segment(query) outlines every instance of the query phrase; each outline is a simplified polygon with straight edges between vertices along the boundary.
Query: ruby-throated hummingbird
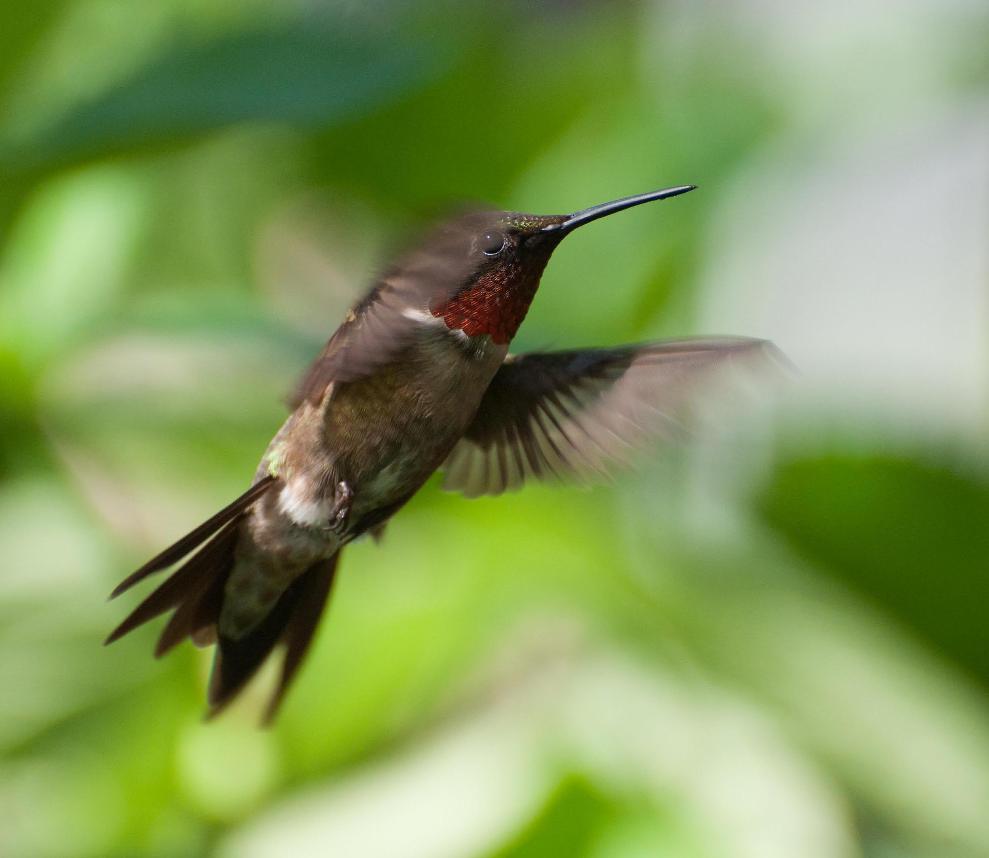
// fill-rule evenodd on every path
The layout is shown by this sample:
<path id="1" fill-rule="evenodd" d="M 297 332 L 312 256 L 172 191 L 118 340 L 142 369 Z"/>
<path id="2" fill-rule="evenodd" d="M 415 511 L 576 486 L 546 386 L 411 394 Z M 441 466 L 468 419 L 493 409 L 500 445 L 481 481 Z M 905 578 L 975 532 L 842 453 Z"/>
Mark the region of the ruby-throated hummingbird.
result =
<path id="1" fill-rule="evenodd" d="M 341 548 L 364 533 L 376 534 L 439 467 L 446 471 L 445 486 L 471 496 L 498 493 L 536 477 L 592 476 L 668 425 L 670 413 L 708 374 L 731 358 L 768 352 L 766 341 L 743 338 L 684 339 L 618 347 L 508 355 L 508 347 L 526 314 L 551 253 L 574 229 L 611 213 L 694 190 L 685 185 L 616 200 L 567 215 L 542 216 L 495 211 L 473 211 L 440 225 L 421 246 L 388 271 L 350 312 L 306 374 L 292 403 L 295 407 L 264 453 L 251 487 L 242 496 L 133 573 L 112 592 L 114 597 L 153 573 L 186 560 L 111 633 L 108 643 L 158 615 L 172 611 L 155 650 L 159 656 L 187 637 L 199 645 L 217 644 L 208 695 L 211 714 L 226 706 L 278 644 L 284 644 L 285 658 L 268 713 L 273 715 L 306 652 L 331 589 Z"/>

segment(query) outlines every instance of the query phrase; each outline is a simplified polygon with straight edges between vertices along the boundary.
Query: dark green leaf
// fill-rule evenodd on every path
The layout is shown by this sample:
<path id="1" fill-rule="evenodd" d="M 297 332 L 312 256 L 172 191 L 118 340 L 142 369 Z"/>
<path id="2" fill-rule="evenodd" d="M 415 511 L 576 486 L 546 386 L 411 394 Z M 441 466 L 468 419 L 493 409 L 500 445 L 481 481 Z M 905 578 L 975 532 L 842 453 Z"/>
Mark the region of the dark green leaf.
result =
<path id="1" fill-rule="evenodd" d="M 150 147 L 159 147 L 242 122 L 277 122 L 306 127 L 326 127 L 368 112 L 430 79 L 448 63 L 450 53 L 434 45 L 399 39 L 370 39 L 320 27 L 291 26 L 283 29 L 235 34 L 200 44 L 177 44 L 133 77 L 67 114 L 53 127 L 3 158 L 11 167 L 34 170 Z"/>
<path id="2" fill-rule="evenodd" d="M 989 622 L 989 483 L 919 460 L 880 455 L 858 456 L 838 452 L 790 460 L 782 465 L 760 503 L 763 514 L 794 546 L 826 572 L 867 594 L 878 604 L 933 643 L 941 651 L 989 683 L 989 650 L 986 646 L 986 629 Z"/>

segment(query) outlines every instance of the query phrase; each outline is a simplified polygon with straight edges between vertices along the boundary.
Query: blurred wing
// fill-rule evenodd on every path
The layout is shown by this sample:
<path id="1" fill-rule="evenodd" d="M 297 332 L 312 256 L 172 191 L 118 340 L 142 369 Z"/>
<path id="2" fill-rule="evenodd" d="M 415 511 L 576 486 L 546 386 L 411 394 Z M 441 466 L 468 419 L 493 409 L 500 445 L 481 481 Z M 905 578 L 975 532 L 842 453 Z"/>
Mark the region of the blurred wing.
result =
<path id="1" fill-rule="evenodd" d="M 727 363 L 778 354 L 768 341 L 728 337 L 660 342 L 624 347 L 527 354 L 508 358 L 495 375 L 470 426 L 445 463 L 445 487 L 472 496 L 494 494 L 519 487 L 527 478 L 568 477 L 583 479 L 606 475 L 608 465 L 625 462 L 634 449 L 651 439 L 673 434 L 680 428 L 675 416 L 702 384 Z"/>
<path id="2" fill-rule="evenodd" d="M 477 263 L 473 245 L 475 236 L 482 234 L 496 222 L 497 213 L 492 211 L 471 211 L 438 226 L 417 249 L 410 253 L 384 275 L 365 297 L 349 313 L 344 323 L 333 335 L 320 355 L 307 371 L 290 402 L 293 408 L 308 400 L 317 404 L 331 382 L 349 382 L 368 375 L 393 359 L 415 339 L 419 326 L 409 314 L 422 313 L 450 298 L 459 287 L 469 280 Z"/>

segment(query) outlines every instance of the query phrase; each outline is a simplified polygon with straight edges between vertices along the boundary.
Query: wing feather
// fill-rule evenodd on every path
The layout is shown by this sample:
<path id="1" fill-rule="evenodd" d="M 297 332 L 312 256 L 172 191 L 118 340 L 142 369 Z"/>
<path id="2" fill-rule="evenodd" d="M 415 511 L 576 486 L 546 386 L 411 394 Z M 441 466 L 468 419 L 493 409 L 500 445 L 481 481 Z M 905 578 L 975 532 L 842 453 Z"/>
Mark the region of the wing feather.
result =
<path id="1" fill-rule="evenodd" d="M 736 362 L 783 361 L 777 350 L 767 341 L 747 338 L 723 337 L 655 342 L 626 347 L 526 354 L 506 359 L 487 390 L 472 424 L 447 459 L 445 487 L 472 496 L 498 493 L 519 487 L 525 480 L 570 476 L 582 480 L 607 477 L 609 467 L 627 463 L 637 449 L 653 438 L 667 438 L 683 433 L 684 426 L 679 417 L 696 393 L 717 372 Z"/>
<path id="2" fill-rule="evenodd" d="M 484 232 L 498 218 L 495 211 L 476 210 L 467 212 L 436 227 L 418 247 L 385 273 L 368 293 L 351 311 L 305 374 L 289 403 L 294 408 L 307 401 L 317 404 L 333 382 L 350 382 L 369 375 L 377 368 L 391 361 L 413 342 L 417 334 L 417 327 L 405 314 L 410 310 L 422 312 L 446 302 L 470 277 L 478 264 L 472 243 L 475 236 Z"/>

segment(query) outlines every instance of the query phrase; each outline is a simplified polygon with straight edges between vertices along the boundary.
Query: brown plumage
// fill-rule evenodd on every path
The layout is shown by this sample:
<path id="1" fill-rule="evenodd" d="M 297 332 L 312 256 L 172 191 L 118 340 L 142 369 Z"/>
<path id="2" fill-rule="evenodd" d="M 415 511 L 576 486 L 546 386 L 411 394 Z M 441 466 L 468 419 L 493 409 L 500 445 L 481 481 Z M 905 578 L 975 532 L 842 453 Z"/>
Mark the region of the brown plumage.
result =
<path id="1" fill-rule="evenodd" d="M 414 342 L 417 332 L 404 313 L 410 307 L 434 307 L 448 302 L 471 277 L 476 266 L 472 246 L 477 236 L 495 228 L 505 213 L 494 211 L 470 211 L 436 226 L 415 249 L 408 253 L 386 272 L 369 292 L 351 311 L 304 376 L 290 404 L 295 408 L 307 399 L 316 405 L 329 383 L 349 382 L 364 377 L 393 360 L 395 356 Z"/>
<path id="2" fill-rule="evenodd" d="M 470 496 L 499 493 L 537 477 L 593 477 L 626 460 L 631 450 L 667 433 L 701 385 L 728 362 L 768 358 L 774 351 L 765 341 L 740 338 L 691 339 L 608 348 L 507 356 L 508 345 L 525 315 L 552 251 L 573 229 L 612 212 L 693 189 L 683 186 L 599 205 L 572 215 L 540 216 L 490 211 L 469 212 L 438 227 L 417 250 L 400 260 L 353 309 L 301 381 L 291 413 L 266 450 L 252 485 L 242 496 L 129 576 L 112 592 L 115 597 L 153 573 L 185 561 L 111 633 L 108 643 L 161 614 L 172 611 L 154 650 L 160 656 L 186 638 L 217 647 L 207 696 L 211 715 L 232 701 L 277 646 L 285 650 L 280 677 L 266 715 L 273 718 L 309 647 L 330 592 L 342 546 L 367 532 L 375 536 L 439 466 L 446 471 L 446 486 Z"/>

